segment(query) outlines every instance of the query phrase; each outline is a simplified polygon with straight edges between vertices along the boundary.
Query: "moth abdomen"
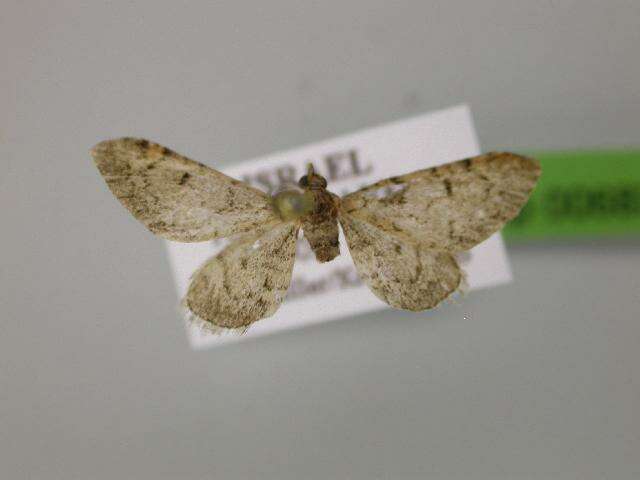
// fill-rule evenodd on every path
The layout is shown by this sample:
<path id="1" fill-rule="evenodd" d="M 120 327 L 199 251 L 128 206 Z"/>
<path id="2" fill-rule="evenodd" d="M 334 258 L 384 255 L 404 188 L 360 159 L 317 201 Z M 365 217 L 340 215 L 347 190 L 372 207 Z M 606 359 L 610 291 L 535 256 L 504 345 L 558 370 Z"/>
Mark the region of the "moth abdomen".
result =
<path id="1" fill-rule="evenodd" d="M 315 209 L 312 213 L 302 219 L 302 226 L 304 235 L 313 250 L 317 260 L 320 262 L 325 262 L 330 261 L 340 254 L 339 247 L 339 231 L 337 219 L 339 198 L 325 189 L 311 190 L 314 196 Z"/>

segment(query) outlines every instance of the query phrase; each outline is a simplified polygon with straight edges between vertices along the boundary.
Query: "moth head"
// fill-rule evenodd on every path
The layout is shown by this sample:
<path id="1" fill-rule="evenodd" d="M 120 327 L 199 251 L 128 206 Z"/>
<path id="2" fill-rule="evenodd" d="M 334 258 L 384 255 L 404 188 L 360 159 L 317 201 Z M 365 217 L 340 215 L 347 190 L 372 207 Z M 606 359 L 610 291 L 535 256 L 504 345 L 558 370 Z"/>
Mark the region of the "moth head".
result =
<path id="1" fill-rule="evenodd" d="M 288 189 L 276 193 L 273 197 L 273 204 L 276 211 L 280 218 L 286 221 L 299 219 L 313 212 L 315 205 L 315 197 L 310 190 Z"/>
<path id="2" fill-rule="evenodd" d="M 306 189 L 312 190 L 325 189 L 327 186 L 327 180 L 320 175 L 316 174 L 313 165 L 309 163 L 307 174 L 300 178 L 298 183 L 301 188 Z"/>

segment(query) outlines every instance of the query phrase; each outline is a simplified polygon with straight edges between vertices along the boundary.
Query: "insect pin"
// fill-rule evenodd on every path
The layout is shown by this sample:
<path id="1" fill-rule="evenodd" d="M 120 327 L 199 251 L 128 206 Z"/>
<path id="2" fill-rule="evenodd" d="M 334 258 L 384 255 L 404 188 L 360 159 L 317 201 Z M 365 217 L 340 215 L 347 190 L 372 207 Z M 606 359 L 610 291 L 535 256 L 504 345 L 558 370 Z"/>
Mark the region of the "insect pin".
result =
<path id="1" fill-rule="evenodd" d="M 111 191 L 128 210 L 155 235 L 177 242 L 200 242 L 232 236 L 232 242 L 217 255 L 209 259 L 194 273 L 183 303 L 192 318 L 213 331 L 234 330 L 243 332 L 254 322 L 274 314 L 284 299 L 290 284 L 299 229 L 303 234 L 319 262 L 329 262 L 339 255 L 339 223 L 343 231 L 358 274 L 376 296 L 395 308 L 417 311 L 433 308 L 459 288 L 463 275 L 455 256 L 483 241 L 517 215 L 528 199 L 540 174 L 540 167 L 535 160 L 511 153 L 490 153 L 382 180 L 340 198 L 326 189 L 327 181 L 310 166 L 296 187 L 270 195 L 155 143 L 143 139 L 122 138 L 99 143 L 91 151 L 97 167 Z"/>

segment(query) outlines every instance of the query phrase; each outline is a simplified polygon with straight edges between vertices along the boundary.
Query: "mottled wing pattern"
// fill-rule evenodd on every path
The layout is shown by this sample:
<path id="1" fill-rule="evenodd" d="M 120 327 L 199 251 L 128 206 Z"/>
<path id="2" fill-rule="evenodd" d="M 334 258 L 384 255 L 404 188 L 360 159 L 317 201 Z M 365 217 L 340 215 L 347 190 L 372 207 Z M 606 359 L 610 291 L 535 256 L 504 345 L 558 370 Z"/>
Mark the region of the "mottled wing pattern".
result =
<path id="1" fill-rule="evenodd" d="M 207 262 L 194 274 L 184 302 L 188 309 L 202 325 L 213 331 L 220 329 L 244 329 L 257 320 L 270 316 L 277 310 L 284 298 L 289 287 L 294 261 L 298 227 L 292 222 L 280 224 L 271 229 L 254 234 L 243 236 L 234 241 L 225 249 Z"/>
<path id="2" fill-rule="evenodd" d="M 433 308 L 455 291 L 461 283 L 462 273 L 452 253 L 433 251 L 429 250 L 420 245 L 384 231 L 352 215 L 341 213 L 340 220 L 351 255 L 359 275 L 377 297 L 396 308 L 417 311 Z"/>
<path id="3" fill-rule="evenodd" d="M 342 201 L 342 211 L 354 218 L 366 221 L 383 232 L 392 233 L 397 237 L 433 250 L 456 252 L 469 249 L 490 236 L 517 215 L 526 202 L 540 174 L 539 164 L 534 160 L 511 153 L 490 153 L 384 180 L 347 195 Z"/>
<path id="4" fill-rule="evenodd" d="M 91 150 L 96 164 L 112 192 L 128 210 L 152 232 L 166 239 L 183 242 L 198 242 L 250 231 L 271 222 L 280 221 L 272 209 L 270 197 L 262 192 L 206 166 L 186 158 L 160 145 L 141 139 L 122 138 L 101 142 Z"/>

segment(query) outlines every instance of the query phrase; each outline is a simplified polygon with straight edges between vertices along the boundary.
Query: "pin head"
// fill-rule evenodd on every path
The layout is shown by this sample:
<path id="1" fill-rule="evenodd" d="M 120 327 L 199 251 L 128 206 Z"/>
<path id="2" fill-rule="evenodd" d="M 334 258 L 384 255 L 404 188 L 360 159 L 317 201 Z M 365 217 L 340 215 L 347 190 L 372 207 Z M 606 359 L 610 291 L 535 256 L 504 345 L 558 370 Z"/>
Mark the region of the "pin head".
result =
<path id="1" fill-rule="evenodd" d="M 294 190 L 286 190 L 276 194 L 273 198 L 273 205 L 280 218 L 286 221 L 300 219 L 313 212 L 315 205 L 315 200 L 312 192 L 308 191 L 301 192 Z"/>

